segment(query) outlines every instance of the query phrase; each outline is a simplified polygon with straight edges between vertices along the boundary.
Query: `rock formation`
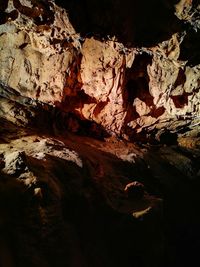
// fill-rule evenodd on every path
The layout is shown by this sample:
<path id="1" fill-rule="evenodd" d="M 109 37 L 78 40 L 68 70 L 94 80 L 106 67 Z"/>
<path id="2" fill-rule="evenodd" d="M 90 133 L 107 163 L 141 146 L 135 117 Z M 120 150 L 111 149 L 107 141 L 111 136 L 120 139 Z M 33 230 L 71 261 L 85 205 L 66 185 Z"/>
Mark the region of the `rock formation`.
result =
<path id="1" fill-rule="evenodd" d="M 199 228 L 200 221 L 197 214 L 199 199 L 199 176 L 200 142 L 199 138 L 200 116 L 200 57 L 198 43 L 200 39 L 200 6 L 198 1 L 192 0 L 149 1 L 144 8 L 144 1 L 119 0 L 97 1 L 89 0 L 49 1 L 39 0 L 0 0 L 0 7 L 0 231 L 0 265 L 4 267 L 24 266 L 43 267 L 107 267 L 165 267 L 192 266 L 198 259 L 200 233 Z"/>
<path id="2" fill-rule="evenodd" d="M 23 6 L 20 1 L 8 1 L 8 6 L 3 12 L 8 15 L 13 12 L 17 12 L 18 16 L 8 18 L 0 27 L 1 34 L 0 38 L 1 48 L 1 66 L 0 81 L 18 91 L 22 95 L 37 99 L 43 102 L 58 106 L 64 111 L 74 113 L 80 118 L 93 121 L 102 126 L 107 132 L 133 140 L 142 139 L 159 139 L 165 129 L 175 133 L 179 132 L 186 126 L 192 130 L 194 126 L 199 125 L 199 89 L 200 69 L 199 64 L 193 64 L 191 57 L 184 58 L 182 50 L 183 45 L 190 33 L 187 29 L 182 28 L 168 39 L 161 42 L 152 47 L 146 47 L 128 48 L 114 37 L 104 40 L 93 37 L 87 38 L 81 38 L 70 23 L 66 11 L 58 7 L 51 1 L 47 6 L 26 0 Z M 190 31 L 197 31 L 195 36 L 199 36 L 198 5 L 195 10 L 195 5 L 186 1 L 181 1 L 176 6 L 176 15 L 181 21 L 185 21 L 193 27 Z"/>
<path id="3" fill-rule="evenodd" d="M 1 47 L 1 82 L 5 83 L 19 92 L 23 95 L 27 96 L 47 102 L 53 103 L 62 99 L 62 91 L 68 69 L 74 59 L 79 43 L 76 41 L 78 37 L 69 21 L 65 10 L 57 7 L 52 2 L 48 5 L 42 4 L 37 4 L 37 1 L 25 1 L 23 6 L 20 1 L 7 1 L 8 5 L 6 11 L 8 14 L 13 11 L 19 12 L 17 18 L 9 18 L 6 23 L 2 24 L 0 29 L 1 39 L 0 43 Z M 43 14 L 38 13 L 34 10 L 42 10 Z M 41 23 L 35 19 L 41 20 Z"/>

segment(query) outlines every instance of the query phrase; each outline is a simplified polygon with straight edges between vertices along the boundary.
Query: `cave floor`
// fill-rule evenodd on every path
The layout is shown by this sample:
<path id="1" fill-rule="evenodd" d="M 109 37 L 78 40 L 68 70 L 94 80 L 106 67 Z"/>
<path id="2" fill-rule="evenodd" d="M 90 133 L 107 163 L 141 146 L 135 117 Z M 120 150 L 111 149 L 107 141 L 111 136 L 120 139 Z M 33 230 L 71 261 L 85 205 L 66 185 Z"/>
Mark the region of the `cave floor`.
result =
<path id="1" fill-rule="evenodd" d="M 51 134 L 29 128 L 24 128 L 2 119 L 0 131 L 0 156 L 1 178 L 0 182 L 1 202 L 1 232 L 0 247 L 4 247 L 0 255 L 1 266 L 56 266 L 109 266 L 122 266 L 167 267 L 190 266 L 199 261 L 198 254 L 200 246 L 200 233 L 199 226 L 200 222 L 199 209 L 200 197 L 199 193 L 200 183 L 200 176 L 199 161 L 200 157 L 199 140 L 180 139 L 178 145 L 174 146 L 159 145 L 153 146 L 146 144 L 140 146 L 112 137 L 102 141 L 89 137 L 77 136 L 69 133 L 57 134 Z M 124 189 L 127 184 L 136 181 L 143 183 L 145 190 L 142 197 L 130 197 L 125 194 Z"/>

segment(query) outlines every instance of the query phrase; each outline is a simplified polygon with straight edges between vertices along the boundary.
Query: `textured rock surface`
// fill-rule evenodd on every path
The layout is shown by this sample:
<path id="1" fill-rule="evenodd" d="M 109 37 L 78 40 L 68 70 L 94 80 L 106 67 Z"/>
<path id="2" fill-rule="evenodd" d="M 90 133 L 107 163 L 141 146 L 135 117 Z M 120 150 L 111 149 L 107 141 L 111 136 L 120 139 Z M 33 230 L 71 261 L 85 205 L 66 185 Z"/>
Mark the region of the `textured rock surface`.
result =
<path id="1" fill-rule="evenodd" d="M 79 46 L 78 37 L 69 21 L 65 10 L 54 5 L 53 2 L 37 4 L 31 4 L 31 1 L 21 1 L 22 5 L 18 3 L 20 1 L 5 1 L 8 2 L 7 12 L 17 11 L 18 16 L 14 19 L 10 19 L 5 23 L 0 25 L 0 56 L 1 60 L 0 67 L 0 80 L 18 91 L 23 95 L 39 99 L 45 102 L 49 102 L 53 103 L 62 99 L 62 90 L 65 83 L 66 73 L 75 56 L 77 47 Z M 35 14 L 33 10 L 39 10 L 40 7 L 43 11 L 43 14 Z M 22 8 L 23 3 L 28 10 Z M 41 22 L 36 20 L 37 19 L 41 20 Z"/>
<path id="2" fill-rule="evenodd" d="M 111 134 L 116 134 L 132 140 L 148 140 L 155 139 L 159 140 L 166 128 L 172 132 L 180 132 L 186 126 L 192 129 L 200 124 L 200 114 L 199 105 L 200 97 L 199 92 L 200 64 L 191 64 L 191 57 L 184 58 L 182 45 L 190 36 L 190 30 L 182 28 L 179 32 L 173 34 L 169 39 L 149 48 L 127 48 L 113 37 L 108 40 L 97 39 L 93 37 L 82 40 L 73 28 L 68 19 L 66 12 L 51 2 L 46 6 L 28 1 L 8 1 L 7 13 L 17 10 L 18 16 L 10 19 L 0 25 L 1 64 L 0 81 L 18 91 L 22 95 L 61 107 L 64 111 L 75 113 L 81 119 L 93 121 L 100 125 Z M 199 37 L 198 5 L 187 1 L 180 1 L 175 8 L 176 14 L 179 19 L 190 24 Z M 41 14 L 37 14 L 36 10 L 40 10 L 42 8 Z M 75 132 L 77 127 L 72 127 Z"/>
<path id="3" fill-rule="evenodd" d="M 93 0 L 69 0 L 66 4 L 77 6 L 77 14 L 90 6 L 94 13 L 90 14 L 84 13 L 79 18 L 87 32 L 87 26 L 91 23 L 93 29 L 105 29 L 99 35 L 94 33 L 77 34 L 70 22 L 66 11 L 58 6 L 52 1 L 9 0 L 0 2 L 0 265 L 4 267 L 25 266 L 40 267 L 123 267 L 177 267 L 198 265 L 200 244 L 199 217 L 197 213 L 199 207 L 200 147 L 199 133 L 200 117 L 199 103 L 200 99 L 200 61 L 198 44 L 199 36 L 199 1 L 149 1 L 144 12 L 137 14 L 137 10 L 143 11 L 143 0 L 135 1 L 136 7 L 133 13 L 129 6 L 132 1 L 124 0 L 122 12 L 118 12 L 122 4 L 119 0 L 98 1 L 97 6 Z M 140 147 L 126 141 L 140 141 Z M 163 18 L 157 22 L 156 14 Z M 99 17 L 99 10 L 105 14 Z M 150 141 L 155 145 L 145 144 Z M 76 137 L 69 132 L 77 133 Z M 144 23 L 140 25 L 141 17 Z"/>
<path id="4" fill-rule="evenodd" d="M 199 89 L 200 69 L 200 65 L 191 66 L 187 65 L 187 61 L 179 60 L 181 42 L 183 37 L 178 34 L 174 34 L 170 40 L 162 42 L 155 47 L 147 49 L 127 49 L 121 44 L 115 41 L 109 41 L 103 42 L 92 38 L 85 40 L 82 50 L 83 56 L 80 66 L 80 74 L 79 79 L 81 83 L 80 91 L 88 96 L 75 110 L 79 113 L 80 117 L 95 121 L 103 126 L 108 132 L 118 134 L 126 134 L 134 139 L 138 133 L 146 135 L 154 130 L 154 138 L 162 132 L 163 128 L 167 128 L 172 131 L 176 132 L 185 126 L 199 125 L 200 112 L 199 107 L 200 96 Z M 69 107 L 71 100 L 66 98 L 66 106 Z"/>

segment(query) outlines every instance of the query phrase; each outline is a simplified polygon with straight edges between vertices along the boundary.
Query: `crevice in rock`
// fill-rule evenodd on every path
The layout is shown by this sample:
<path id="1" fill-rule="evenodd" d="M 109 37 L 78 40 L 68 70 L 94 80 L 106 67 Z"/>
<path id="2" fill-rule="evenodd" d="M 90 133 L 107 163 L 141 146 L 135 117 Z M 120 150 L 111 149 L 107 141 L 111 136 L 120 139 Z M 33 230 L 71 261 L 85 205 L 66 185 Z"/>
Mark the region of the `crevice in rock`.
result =
<path id="1" fill-rule="evenodd" d="M 199 48 L 200 38 L 200 30 L 195 31 L 195 30 L 190 27 L 189 28 L 185 37 L 180 47 L 180 55 L 179 59 L 187 61 L 187 65 L 193 67 L 199 64 L 200 64 L 200 52 L 198 48 Z M 195 53 L 191 53 L 191 51 L 195 51 Z"/>
<path id="2" fill-rule="evenodd" d="M 19 46 L 20 49 L 24 49 L 28 44 L 29 43 L 24 43 Z"/>
<path id="3" fill-rule="evenodd" d="M 170 131 L 167 129 L 163 129 L 163 131 L 159 136 L 159 141 L 161 144 L 170 145 L 177 145 L 177 140 L 178 136 L 177 133 L 174 133 Z"/>
<path id="4" fill-rule="evenodd" d="M 186 76 L 184 70 L 180 68 L 178 74 L 177 78 L 174 84 L 174 88 L 175 88 L 180 85 L 184 85 L 184 84 L 186 81 Z"/>
<path id="5" fill-rule="evenodd" d="M 189 93 L 183 92 L 183 94 L 179 95 L 171 96 L 172 99 L 176 108 L 184 108 L 185 105 L 188 105 L 188 96 L 192 95 L 192 93 Z"/>
<path id="6" fill-rule="evenodd" d="M 123 91 L 123 102 L 124 108 L 126 111 L 126 117 L 124 121 L 124 128 L 125 130 L 127 124 L 131 121 L 137 119 L 140 115 L 137 111 L 136 107 L 134 104 L 134 100 L 137 98 L 142 101 L 147 105 L 145 106 L 152 107 L 153 105 L 153 98 L 150 93 L 149 90 L 149 77 L 147 71 L 147 67 L 152 61 L 152 56 L 144 53 L 140 55 L 136 55 L 135 59 L 131 68 L 127 70 L 125 78 L 125 83 Z"/>
<path id="7" fill-rule="evenodd" d="M 150 115 L 155 118 L 159 118 L 160 116 L 164 114 L 165 110 L 165 108 L 164 107 L 160 107 L 158 108 L 154 107 L 150 112 Z"/>
<path id="8" fill-rule="evenodd" d="M 97 103 L 96 107 L 95 107 L 93 112 L 95 117 L 99 116 L 98 115 L 104 108 L 108 103 L 109 102 L 109 98 L 107 101 L 101 101 L 98 103 Z"/>
<path id="9" fill-rule="evenodd" d="M 125 89 L 127 96 L 127 101 L 124 103 L 128 102 L 128 104 L 133 104 L 134 101 L 136 97 L 145 102 L 148 106 L 152 106 L 153 104 L 153 98 L 150 94 L 149 89 L 149 79 L 147 71 L 147 66 L 152 64 L 152 56 L 149 55 L 145 53 L 144 53 L 140 55 L 136 55 L 132 66 L 131 69 L 128 69 L 126 74 L 125 81 L 127 81 L 125 85 Z"/>

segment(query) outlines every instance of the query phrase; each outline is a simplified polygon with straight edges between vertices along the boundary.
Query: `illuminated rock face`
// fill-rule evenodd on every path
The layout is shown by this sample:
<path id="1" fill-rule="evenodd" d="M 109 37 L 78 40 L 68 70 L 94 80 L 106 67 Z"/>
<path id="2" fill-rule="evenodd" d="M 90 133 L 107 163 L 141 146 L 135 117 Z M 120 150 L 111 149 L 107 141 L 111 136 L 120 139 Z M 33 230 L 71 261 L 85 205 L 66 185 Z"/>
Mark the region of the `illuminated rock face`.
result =
<path id="1" fill-rule="evenodd" d="M 159 136 L 163 130 L 163 127 L 173 131 L 192 123 L 199 123 L 200 108 L 199 107 L 200 95 L 199 91 L 200 69 L 200 65 L 191 66 L 187 65 L 187 61 L 179 60 L 182 37 L 178 34 L 174 34 L 170 40 L 163 42 L 152 48 L 130 49 L 125 49 L 122 44 L 112 41 L 103 42 L 93 39 L 86 39 L 83 45 L 82 50 L 83 56 L 81 61 L 79 73 L 80 73 L 79 80 L 82 83 L 80 89 L 90 98 L 90 102 L 85 101 L 75 110 L 84 118 L 95 121 L 100 124 L 111 133 L 127 135 L 133 137 L 138 134 L 143 135 L 155 129 L 154 133 Z"/>
<path id="2" fill-rule="evenodd" d="M 50 0 L 48 5 L 40 5 L 33 1 L 8 1 L 8 6 L 6 10 L 3 14 L 9 17 L 10 12 L 16 11 L 17 17 L 9 19 L 0 25 L 0 56 L 1 60 L 0 67 L 0 81 L 15 89 L 23 95 L 38 99 L 45 102 L 53 103 L 62 99 L 62 89 L 65 82 L 67 69 L 73 60 L 78 45 L 77 36 L 72 26 L 69 21 L 65 10 L 56 6 Z"/>
<path id="3" fill-rule="evenodd" d="M 91 119 L 103 125 L 110 133 L 119 133 L 123 124 L 125 116 L 123 93 L 124 88 L 125 72 L 127 66 L 130 65 L 134 58 L 134 54 L 130 52 L 126 57 L 122 52 L 123 46 L 114 41 L 101 42 L 92 38 L 85 40 L 82 50 L 83 54 L 80 71 L 82 82 L 82 90 L 93 99 L 96 100 L 92 103 L 85 103 L 80 110 L 81 114 L 87 119 Z"/>
<path id="4" fill-rule="evenodd" d="M 200 75 L 200 66 L 198 60 L 194 60 L 188 54 L 188 39 L 192 34 L 186 29 L 172 34 L 170 38 L 151 47 L 128 48 L 114 38 L 103 39 L 92 37 L 82 39 L 75 31 L 69 20 L 65 10 L 56 6 L 53 1 L 48 1 L 48 5 L 39 4 L 35 1 L 10 1 L 1 9 L 2 19 L 0 27 L 0 81 L 18 91 L 21 95 L 37 99 L 43 102 L 55 105 L 64 111 L 74 113 L 82 120 L 89 120 L 101 125 L 109 134 L 116 134 L 132 140 L 141 139 L 159 139 L 166 128 L 170 131 L 176 132 L 188 125 L 192 130 L 194 125 L 199 125 L 200 109 L 199 105 L 200 97 L 199 85 Z M 180 21 L 187 21 L 197 32 L 195 36 L 199 37 L 198 5 L 189 1 L 180 1 L 175 7 L 176 15 Z"/>

